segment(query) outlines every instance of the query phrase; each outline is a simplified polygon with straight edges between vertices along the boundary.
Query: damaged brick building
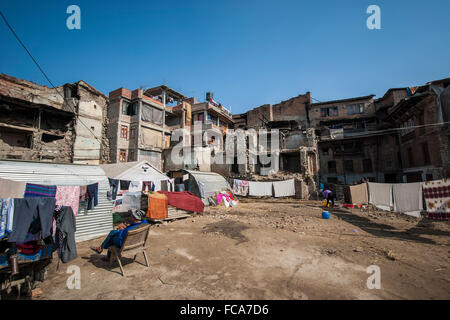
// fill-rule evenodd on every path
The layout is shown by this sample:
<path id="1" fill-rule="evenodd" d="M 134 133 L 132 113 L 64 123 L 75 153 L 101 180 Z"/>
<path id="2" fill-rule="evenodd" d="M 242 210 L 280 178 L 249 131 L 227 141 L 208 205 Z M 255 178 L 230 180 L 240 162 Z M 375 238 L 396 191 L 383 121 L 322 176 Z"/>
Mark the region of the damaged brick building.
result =
<path id="1" fill-rule="evenodd" d="M 106 136 L 107 120 L 106 116 L 107 98 L 90 85 L 83 81 L 71 84 L 66 84 L 56 88 L 60 94 L 55 89 L 40 85 L 3 74 L 0 74 L 0 111 L 2 115 L 0 122 L 0 159 L 7 159 L 28 160 L 61 163 L 74 163 L 97 164 L 109 161 L 109 148 Z"/>

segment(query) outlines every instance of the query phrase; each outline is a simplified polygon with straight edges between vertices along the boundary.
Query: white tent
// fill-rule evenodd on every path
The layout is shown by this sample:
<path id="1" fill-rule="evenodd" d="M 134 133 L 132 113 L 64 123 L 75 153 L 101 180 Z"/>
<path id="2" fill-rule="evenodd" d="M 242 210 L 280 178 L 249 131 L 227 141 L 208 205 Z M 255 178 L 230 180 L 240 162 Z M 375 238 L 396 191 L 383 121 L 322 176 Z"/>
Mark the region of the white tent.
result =
<path id="1" fill-rule="evenodd" d="M 164 174 L 148 162 L 144 160 L 144 161 L 127 162 L 123 163 L 109 164 L 101 165 L 101 167 L 104 171 L 107 177 L 112 179 L 123 180 L 135 181 L 140 183 L 140 186 L 142 186 L 142 181 L 152 181 L 155 185 L 155 190 L 161 190 L 161 181 L 166 181 L 170 178 Z"/>

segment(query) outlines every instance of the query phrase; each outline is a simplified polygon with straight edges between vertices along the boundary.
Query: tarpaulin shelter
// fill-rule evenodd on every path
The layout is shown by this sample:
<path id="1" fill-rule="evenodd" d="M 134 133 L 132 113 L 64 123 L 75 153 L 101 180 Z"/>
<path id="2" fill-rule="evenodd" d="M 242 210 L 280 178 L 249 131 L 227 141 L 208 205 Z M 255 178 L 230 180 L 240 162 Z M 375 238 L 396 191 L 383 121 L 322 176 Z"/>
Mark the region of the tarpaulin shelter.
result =
<path id="1" fill-rule="evenodd" d="M 183 169 L 179 170 L 170 171 L 167 173 L 171 178 L 175 178 L 175 184 L 184 184 L 184 190 L 188 191 L 192 193 L 201 199 L 205 205 L 209 205 L 207 198 L 218 192 L 225 191 L 231 188 L 229 184 L 225 178 L 219 174 L 212 172 L 207 172 L 188 170 Z"/>

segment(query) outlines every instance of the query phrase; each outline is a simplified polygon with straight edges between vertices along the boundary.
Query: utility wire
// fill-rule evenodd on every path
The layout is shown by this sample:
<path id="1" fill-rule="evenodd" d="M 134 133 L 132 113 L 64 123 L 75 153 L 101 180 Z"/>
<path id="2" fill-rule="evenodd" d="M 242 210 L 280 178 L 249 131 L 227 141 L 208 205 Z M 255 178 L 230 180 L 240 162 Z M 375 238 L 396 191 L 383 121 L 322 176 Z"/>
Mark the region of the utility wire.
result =
<path id="1" fill-rule="evenodd" d="M 62 95 L 50 79 L 30 52 L 9 23 L 1 10 L 0 11 L 0 15 L 14 36 L 27 53 L 37 67 L 52 87 L 63 99 L 66 103 L 71 109 L 80 123 L 83 124 L 99 143 L 102 144 L 102 142 L 88 126 L 80 119 L 75 110 L 71 105 L 67 99 Z"/>

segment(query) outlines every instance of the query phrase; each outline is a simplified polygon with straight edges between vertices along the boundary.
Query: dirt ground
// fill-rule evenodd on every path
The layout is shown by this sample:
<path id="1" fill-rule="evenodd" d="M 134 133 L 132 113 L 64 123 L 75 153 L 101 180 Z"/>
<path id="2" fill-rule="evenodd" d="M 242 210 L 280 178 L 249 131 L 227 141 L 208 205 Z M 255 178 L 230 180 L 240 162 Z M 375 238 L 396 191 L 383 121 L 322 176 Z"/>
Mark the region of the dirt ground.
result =
<path id="1" fill-rule="evenodd" d="M 143 256 L 139 255 L 135 263 L 130 259 L 124 259 L 125 278 L 121 274 L 117 263 L 109 270 L 109 263 L 101 260 L 102 256 L 90 251 L 89 246 L 101 244 L 101 238 L 79 243 L 77 247 L 79 257 L 56 271 L 56 260 L 49 266 L 47 280 L 39 286 L 43 293 L 34 299 L 394 299 L 450 299 L 450 283 L 449 246 L 450 226 L 448 222 L 432 222 L 402 215 L 381 212 L 373 213 L 362 212 L 358 209 L 331 209 L 331 219 L 322 220 L 320 203 L 316 201 L 261 199 L 256 200 L 242 199 L 236 208 L 213 207 L 204 209 L 206 213 L 182 220 L 151 226 L 149 255 L 150 267 L 145 268 Z M 379 265 L 381 276 L 381 289 L 367 289 L 367 266 Z M 69 276 L 66 272 L 70 265 L 78 265 L 81 271 L 81 288 L 69 290 L 66 283 Z"/>

